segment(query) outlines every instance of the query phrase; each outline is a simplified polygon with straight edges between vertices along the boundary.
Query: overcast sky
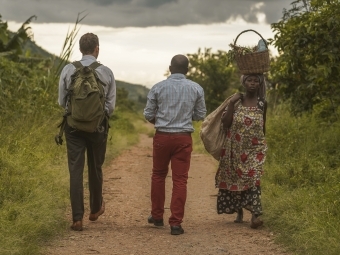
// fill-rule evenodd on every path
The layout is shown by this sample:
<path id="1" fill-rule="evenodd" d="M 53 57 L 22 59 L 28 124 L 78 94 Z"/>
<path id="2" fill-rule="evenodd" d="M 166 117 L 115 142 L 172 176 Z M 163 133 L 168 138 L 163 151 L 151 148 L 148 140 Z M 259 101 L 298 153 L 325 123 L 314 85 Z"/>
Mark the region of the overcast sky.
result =
<path id="1" fill-rule="evenodd" d="M 30 16 L 36 15 L 37 19 L 32 23 L 35 42 L 40 46 L 55 54 L 59 54 L 64 39 L 68 29 L 74 24 L 78 13 L 83 12 L 88 15 L 81 23 L 80 35 L 87 32 L 94 32 L 99 36 L 101 48 L 99 60 L 112 69 L 117 79 L 145 85 L 151 87 L 157 80 L 162 79 L 171 57 L 176 54 L 196 53 L 198 48 L 210 48 L 217 50 L 228 50 L 228 46 L 242 30 L 251 28 L 257 30 L 267 39 L 273 36 L 269 23 L 277 22 L 282 16 L 283 8 L 289 9 L 292 0 L 265 0 L 261 1 L 251 0 L 71 0 L 0 0 L 0 13 L 3 21 L 8 21 L 10 29 L 15 30 Z M 73 58 L 81 57 L 76 46 Z M 252 44 L 256 44 L 258 37 L 252 36 Z M 248 34 L 243 36 L 248 41 Z"/>
<path id="2" fill-rule="evenodd" d="M 99 25 L 113 27 L 124 27 L 131 26 L 135 27 L 158 26 L 174 26 L 190 24 L 207 24 L 224 22 L 233 17 L 240 16 L 247 22 L 257 22 L 256 13 L 265 13 L 268 24 L 275 22 L 282 17 L 282 12 L 283 8 L 288 8 L 290 4 L 293 0 L 264 0 L 260 1 L 252 0 L 71 0 L 0 0 L 0 12 L 4 20 L 9 20 L 21 22 L 32 15 L 38 15 L 38 23 L 70 23 L 74 22 L 78 13 L 84 11 L 89 14 L 84 23 L 90 25 Z M 253 7 L 258 3 L 262 3 L 258 9 Z"/>

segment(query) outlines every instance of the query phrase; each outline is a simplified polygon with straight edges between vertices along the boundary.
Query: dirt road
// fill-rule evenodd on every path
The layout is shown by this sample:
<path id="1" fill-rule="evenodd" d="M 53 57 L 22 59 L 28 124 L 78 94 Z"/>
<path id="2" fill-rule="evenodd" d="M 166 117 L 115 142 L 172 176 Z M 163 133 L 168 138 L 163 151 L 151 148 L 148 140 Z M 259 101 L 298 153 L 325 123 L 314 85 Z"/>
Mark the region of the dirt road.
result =
<path id="1" fill-rule="evenodd" d="M 140 255 L 148 254 L 152 255 L 165 254 L 175 255 L 180 254 L 201 254 L 206 255 L 210 254 L 239 255 L 246 254 L 277 255 L 286 254 L 283 249 L 273 243 L 273 236 L 265 227 L 255 230 L 249 227 L 250 214 L 246 212 L 244 224 L 238 224 L 233 222 L 235 215 L 217 215 L 216 210 L 216 195 L 217 191 L 214 187 L 214 175 L 217 163 L 213 158 L 206 155 L 193 153 L 188 183 L 188 196 L 184 221 L 182 225 L 185 230 L 185 234 L 178 236 L 172 236 L 167 221 L 170 214 L 169 205 L 171 190 L 171 170 L 167 179 L 167 194 L 166 209 L 164 217 L 165 221 L 165 227 L 157 228 L 147 223 L 147 218 L 150 212 L 150 188 L 152 160 L 152 138 L 142 135 L 139 144 L 127 151 L 114 160 L 104 171 L 104 199 L 106 203 L 106 212 L 95 222 L 88 221 L 89 208 L 86 204 L 84 227 L 82 232 L 69 231 L 65 236 L 55 241 L 47 247 L 45 254 L 57 255 L 70 254 Z"/>

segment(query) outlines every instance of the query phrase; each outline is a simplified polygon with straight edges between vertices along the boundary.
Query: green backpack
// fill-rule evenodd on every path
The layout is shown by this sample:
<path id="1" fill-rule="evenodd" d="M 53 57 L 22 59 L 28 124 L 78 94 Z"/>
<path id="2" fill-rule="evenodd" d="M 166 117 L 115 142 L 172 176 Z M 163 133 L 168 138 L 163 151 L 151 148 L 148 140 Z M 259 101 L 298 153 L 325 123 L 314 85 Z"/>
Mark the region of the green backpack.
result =
<path id="1" fill-rule="evenodd" d="M 95 69 L 102 64 L 95 62 L 88 66 L 84 66 L 78 61 L 71 63 L 77 68 L 71 77 L 71 84 L 68 90 L 67 122 L 69 126 L 77 130 L 88 132 L 92 132 L 99 131 L 100 125 L 105 117 L 105 106 L 104 85 L 99 79 Z"/>
<path id="2" fill-rule="evenodd" d="M 108 116 L 105 111 L 105 103 L 104 88 L 105 84 L 99 79 L 95 69 L 102 64 L 95 62 L 88 66 L 84 66 L 78 61 L 72 63 L 76 69 L 71 77 L 71 84 L 68 90 L 67 98 L 68 98 L 67 110 L 63 117 L 63 121 L 58 126 L 60 129 L 59 133 L 55 137 L 56 145 L 61 145 L 63 141 L 62 137 L 65 127 L 66 122 L 71 127 L 77 130 L 91 133 L 96 131 L 103 132 L 106 128 L 106 132 L 109 127 L 108 120 Z M 106 119 L 105 127 L 100 126 L 104 119 Z"/>

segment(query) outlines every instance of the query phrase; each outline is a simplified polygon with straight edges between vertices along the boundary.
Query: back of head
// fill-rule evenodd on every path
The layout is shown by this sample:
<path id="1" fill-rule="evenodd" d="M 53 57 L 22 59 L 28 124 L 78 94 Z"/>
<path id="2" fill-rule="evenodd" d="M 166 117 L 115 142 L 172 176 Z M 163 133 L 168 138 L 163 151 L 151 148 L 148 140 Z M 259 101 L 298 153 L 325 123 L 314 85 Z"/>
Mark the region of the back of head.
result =
<path id="1" fill-rule="evenodd" d="M 176 73 L 180 73 L 185 75 L 188 71 L 189 60 L 188 59 L 186 56 L 179 54 L 180 55 L 176 55 L 172 58 L 170 68 L 169 66 L 170 71 L 172 74 Z"/>
<path id="2" fill-rule="evenodd" d="M 89 55 L 93 54 L 97 46 L 99 46 L 99 41 L 98 36 L 92 33 L 86 33 L 80 38 L 79 42 L 79 46 L 80 50 L 83 55 Z"/>

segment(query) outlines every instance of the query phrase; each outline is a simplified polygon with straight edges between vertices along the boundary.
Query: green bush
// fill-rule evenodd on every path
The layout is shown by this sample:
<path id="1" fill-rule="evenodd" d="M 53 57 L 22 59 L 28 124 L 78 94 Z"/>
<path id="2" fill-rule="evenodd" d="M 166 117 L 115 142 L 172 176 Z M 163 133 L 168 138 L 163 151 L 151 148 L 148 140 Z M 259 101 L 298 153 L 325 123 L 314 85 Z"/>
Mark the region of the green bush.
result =
<path id="1" fill-rule="evenodd" d="M 339 121 L 330 125 L 322 123 L 318 118 L 311 114 L 306 114 L 299 117 L 291 117 L 285 104 L 274 111 L 269 113 L 267 127 L 268 152 L 263 181 L 263 192 L 264 218 L 268 227 L 278 233 L 278 240 L 292 251 L 298 254 L 340 254 L 339 238 L 340 234 L 340 214 L 339 210 L 340 202 L 340 160 L 338 156 L 340 152 L 340 136 Z"/>

